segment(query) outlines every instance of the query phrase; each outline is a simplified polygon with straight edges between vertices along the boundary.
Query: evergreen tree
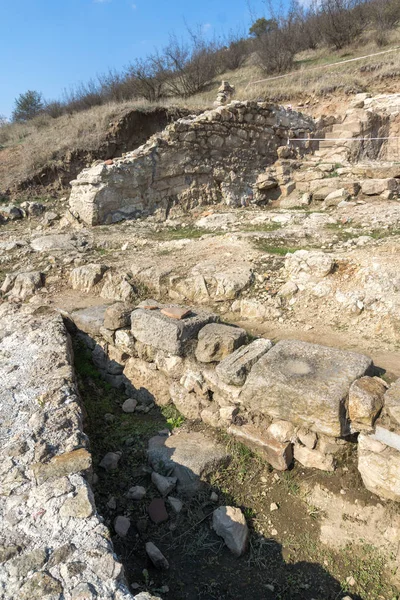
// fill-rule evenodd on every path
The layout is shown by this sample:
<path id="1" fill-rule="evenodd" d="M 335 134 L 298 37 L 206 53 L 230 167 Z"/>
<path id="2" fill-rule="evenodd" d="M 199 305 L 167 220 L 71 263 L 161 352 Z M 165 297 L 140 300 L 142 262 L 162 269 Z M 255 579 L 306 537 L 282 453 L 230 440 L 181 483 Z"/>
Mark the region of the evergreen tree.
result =
<path id="1" fill-rule="evenodd" d="M 15 101 L 15 106 L 12 115 L 12 120 L 15 122 L 25 122 L 33 118 L 42 112 L 44 108 L 43 98 L 41 93 L 33 90 L 29 90 L 25 93 L 21 94 Z"/>

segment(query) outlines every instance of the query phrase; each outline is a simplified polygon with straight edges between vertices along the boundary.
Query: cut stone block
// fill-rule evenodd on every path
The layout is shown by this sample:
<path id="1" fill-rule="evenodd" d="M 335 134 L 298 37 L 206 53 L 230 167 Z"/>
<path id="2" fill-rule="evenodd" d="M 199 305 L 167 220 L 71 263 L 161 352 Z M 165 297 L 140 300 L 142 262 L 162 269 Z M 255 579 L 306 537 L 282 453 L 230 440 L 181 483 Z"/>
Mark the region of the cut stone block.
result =
<path id="1" fill-rule="evenodd" d="M 100 329 L 104 324 L 104 315 L 108 305 L 99 305 L 85 308 L 74 311 L 70 314 L 71 319 L 80 330 L 94 337 L 100 335 Z"/>
<path id="2" fill-rule="evenodd" d="M 398 380 L 392 384 L 385 394 L 384 399 L 385 406 L 385 410 L 389 415 L 396 423 L 400 424 L 400 379 L 396 379 Z"/>
<path id="3" fill-rule="evenodd" d="M 246 378 L 252 367 L 272 346 L 272 341 L 265 339 L 258 339 L 246 346 L 238 349 L 220 362 L 216 368 L 216 372 L 223 382 L 229 385 L 241 386 L 245 383 Z"/>
<path id="4" fill-rule="evenodd" d="M 243 345 L 247 338 L 247 333 L 244 329 L 222 324 L 212 323 L 203 327 L 198 334 L 198 342 L 195 354 L 198 361 L 205 363 L 217 361 L 221 361 L 239 347 Z"/>
<path id="5" fill-rule="evenodd" d="M 368 195 L 379 195 L 387 190 L 392 191 L 396 191 L 398 188 L 398 181 L 394 178 L 387 178 L 385 179 L 368 179 L 361 182 L 361 190 L 363 194 Z"/>
<path id="6" fill-rule="evenodd" d="M 290 419 L 293 423 L 304 426 L 313 431 L 337 437 L 349 432 L 345 404 L 350 386 L 356 379 L 366 374 L 373 364 L 371 359 L 364 355 L 294 340 L 281 340 L 254 365 L 241 392 L 240 401 L 249 411 L 258 411 L 276 419 Z"/>
<path id="7" fill-rule="evenodd" d="M 149 462 L 153 468 L 172 475 L 177 478 L 178 482 L 177 488 L 180 493 L 190 495 L 196 491 L 201 484 L 201 478 L 215 468 L 228 462 L 229 455 L 225 448 L 209 437 L 199 432 L 178 433 L 169 437 L 161 436 L 155 436 L 149 440 L 148 455 Z"/>
<path id="8" fill-rule="evenodd" d="M 167 376 L 156 368 L 155 364 L 147 362 L 138 358 L 130 358 L 126 363 L 123 373 L 124 377 L 137 389 L 147 396 L 149 401 L 155 402 L 157 405 L 164 406 L 170 402 L 169 384 L 169 380 Z"/>
<path id="9" fill-rule="evenodd" d="M 183 355 L 186 343 L 191 339 L 195 339 L 200 329 L 209 323 L 217 320 L 219 318 L 214 314 L 201 311 L 191 312 L 186 318 L 179 320 L 163 315 L 160 310 L 156 310 L 136 309 L 131 316 L 131 330 L 133 335 L 136 339 L 157 349 L 166 351 L 174 355 Z"/>
<path id="10" fill-rule="evenodd" d="M 324 454 L 317 450 L 311 449 L 307 447 L 300 444 L 294 444 L 294 458 L 304 466 L 308 468 L 313 468 L 326 471 L 334 471 L 335 467 L 334 458 L 332 454 Z"/>
<path id="11" fill-rule="evenodd" d="M 199 419 L 202 408 L 199 397 L 194 393 L 189 391 L 183 386 L 176 382 L 173 382 L 169 389 L 170 396 L 175 406 L 182 415 L 188 419 L 194 420 Z"/>
<path id="12" fill-rule="evenodd" d="M 348 405 L 348 411 L 351 422 L 351 427 L 353 431 L 358 431 L 361 429 L 371 429 L 374 422 L 383 406 L 384 400 L 383 400 L 386 388 L 380 381 L 372 377 L 362 377 L 354 382 L 350 387 Z"/>
<path id="13" fill-rule="evenodd" d="M 92 263 L 92 264 L 85 265 L 75 268 L 71 273 L 70 279 L 72 287 L 75 290 L 76 289 L 88 292 L 102 279 L 103 275 L 107 269 L 106 265 Z"/>
<path id="14" fill-rule="evenodd" d="M 242 555 L 247 549 L 249 537 L 249 530 L 244 516 L 239 508 L 228 506 L 222 506 L 213 511 L 213 528 L 218 535 L 223 538 L 224 542 L 234 555 L 238 557 Z"/>
<path id="15" fill-rule="evenodd" d="M 369 435 L 365 434 L 360 434 L 358 438 L 358 468 L 365 486 L 368 490 L 382 498 L 396 501 L 400 501 L 400 452 L 392 448 L 386 446 Z"/>
<path id="16" fill-rule="evenodd" d="M 110 330 L 114 331 L 118 329 L 128 328 L 130 325 L 130 315 L 133 308 L 128 304 L 120 303 L 116 303 L 106 308 L 104 319 L 104 327 Z"/>
<path id="17" fill-rule="evenodd" d="M 246 424 L 241 426 L 233 425 L 229 427 L 228 432 L 238 438 L 244 444 L 262 455 L 265 460 L 274 468 L 278 470 L 284 470 L 288 469 L 293 460 L 292 446 L 290 442 L 278 442 L 277 439 L 265 433 L 253 425 Z"/>

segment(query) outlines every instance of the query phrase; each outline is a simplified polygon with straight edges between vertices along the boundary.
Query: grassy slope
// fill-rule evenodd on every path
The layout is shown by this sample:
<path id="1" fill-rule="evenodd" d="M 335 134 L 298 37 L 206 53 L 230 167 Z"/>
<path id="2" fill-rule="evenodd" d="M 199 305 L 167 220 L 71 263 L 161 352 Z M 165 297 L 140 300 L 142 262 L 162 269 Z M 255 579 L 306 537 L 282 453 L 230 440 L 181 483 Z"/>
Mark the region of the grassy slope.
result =
<path id="1" fill-rule="evenodd" d="M 183 106 L 187 108 L 205 109 L 212 106 L 221 79 L 225 79 L 235 86 L 237 99 L 256 99 L 261 98 L 277 102 L 306 103 L 313 115 L 320 115 L 328 105 L 335 108 L 341 104 L 346 96 L 363 91 L 375 94 L 397 92 L 400 78 L 400 51 L 395 52 L 329 68 L 329 64 L 400 46 L 400 29 L 393 33 L 390 44 L 380 50 L 367 34 L 361 42 L 338 52 L 324 48 L 299 54 L 296 58 L 297 73 L 285 78 L 253 85 L 248 83 L 266 77 L 257 66 L 246 66 L 238 70 L 226 73 L 212 83 L 206 91 L 189 99 L 173 98 L 163 101 L 163 105 Z M 117 120 L 130 110 L 143 110 L 152 106 L 147 101 L 132 101 L 119 104 L 113 103 L 55 119 L 41 117 L 25 125 L 13 124 L 0 129 L 0 190 L 4 190 L 29 177 L 47 164 L 60 165 L 64 156 L 71 150 L 82 150 L 95 151 L 99 148 L 109 129 L 111 121 Z M 313 70 L 316 66 L 326 66 L 325 69 Z"/>

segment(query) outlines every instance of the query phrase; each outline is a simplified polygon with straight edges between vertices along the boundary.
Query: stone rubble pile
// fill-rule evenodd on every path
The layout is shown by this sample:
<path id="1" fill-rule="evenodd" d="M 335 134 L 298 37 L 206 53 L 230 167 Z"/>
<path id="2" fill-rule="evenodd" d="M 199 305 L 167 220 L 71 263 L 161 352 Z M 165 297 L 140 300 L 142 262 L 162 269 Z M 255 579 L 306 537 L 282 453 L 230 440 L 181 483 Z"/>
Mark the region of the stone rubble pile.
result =
<path id="1" fill-rule="evenodd" d="M 187 419 L 201 420 L 209 426 L 222 428 L 259 453 L 276 469 L 287 470 L 295 460 L 305 466 L 330 471 L 334 470 L 338 459 L 358 437 L 359 470 L 367 488 L 382 497 L 399 500 L 400 470 L 400 399 L 398 383 L 390 386 L 374 374 L 374 366 L 371 359 L 364 355 L 294 340 L 282 340 L 273 345 L 270 341 L 262 338 L 251 341 L 243 329 L 219 322 L 217 315 L 193 308 L 164 305 L 152 300 L 141 302 L 132 312 L 129 325 L 125 305 L 119 304 L 75 311 L 69 315 L 80 331 L 79 335 L 91 349 L 94 362 L 108 382 L 124 389 L 128 395 L 137 401 L 137 410 L 150 410 L 154 403 L 164 405 L 172 402 Z M 112 329 L 105 328 L 104 314 L 109 310 L 115 314 L 121 310 L 121 321 L 115 320 Z M 324 262 L 323 269 L 328 272 L 331 266 Z"/>

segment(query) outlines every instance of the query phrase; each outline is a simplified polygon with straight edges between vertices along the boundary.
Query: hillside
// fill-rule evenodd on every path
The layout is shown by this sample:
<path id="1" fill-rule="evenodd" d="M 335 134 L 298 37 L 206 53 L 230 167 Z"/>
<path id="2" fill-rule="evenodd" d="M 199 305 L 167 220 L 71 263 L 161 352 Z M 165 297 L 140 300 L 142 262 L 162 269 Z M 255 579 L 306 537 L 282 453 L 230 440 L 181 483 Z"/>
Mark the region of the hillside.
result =
<path id="1" fill-rule="evenodd" d="M 378 93 L 395 93 L 400 87 L 400 29 L 391 33 L 389 44 L 381 50 L 372 39 L 372 33 L 366 33 L 361 41 L 340 51 L 323 48 L 305 51 L 295 56 L 295 73 L 256 84 L 251 83 L 267 77 L 259 67 L 252 65 L 251 57 L 243 67 L 227 72 L 210 82 L 206 90 L 189 98 L 172 97 L 157 103 L 136 100 L 108 104 L 56 118 L 43 115 L 25 124 L 14 123 L 0 127 L 0 195 L 10 195 L 15 198 L 69 192 L 68 184 L 82 168 L 97 159 L 109 159 L 140 146 L 152 134 L 163 129 L 167 123 L 189 112 L 195 112 L 212 106 L 222 79 L 229 81 L 236 89 L 235 99 L 259 99 L 291 105 L 316 118 L 327 113 L 340 116 L 348 97 L 359 92 Z M 334 63 L 373 54 L 361 60 L 340 65 Z"/>

